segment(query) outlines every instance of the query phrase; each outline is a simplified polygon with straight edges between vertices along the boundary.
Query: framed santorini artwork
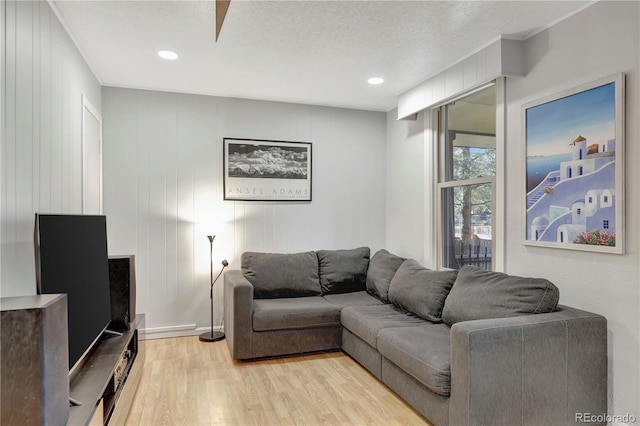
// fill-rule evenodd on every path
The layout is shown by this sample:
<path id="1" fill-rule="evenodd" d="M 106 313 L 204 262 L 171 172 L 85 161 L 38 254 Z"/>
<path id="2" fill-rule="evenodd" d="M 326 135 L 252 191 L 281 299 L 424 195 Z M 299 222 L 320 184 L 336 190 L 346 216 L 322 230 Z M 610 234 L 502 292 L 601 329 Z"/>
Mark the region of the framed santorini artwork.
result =
<path id="1" fill-rule="evenodd" d="M 312 179 L 312 144 L 305 142 L 294 142 L 248 139 L 224 138 L 223 167 L 223 188 L 225 200 L 261 201 L 311 201 Z"/>
<path id="2" fill-rule="evenodd" d="M 525 151 L 525 162 L 524 166 L 526 186 L 524 243 L 527 245 L 620 254 L 624 252 L 624 74 L 619 74 L 524 105 L 523 112 Z"/>

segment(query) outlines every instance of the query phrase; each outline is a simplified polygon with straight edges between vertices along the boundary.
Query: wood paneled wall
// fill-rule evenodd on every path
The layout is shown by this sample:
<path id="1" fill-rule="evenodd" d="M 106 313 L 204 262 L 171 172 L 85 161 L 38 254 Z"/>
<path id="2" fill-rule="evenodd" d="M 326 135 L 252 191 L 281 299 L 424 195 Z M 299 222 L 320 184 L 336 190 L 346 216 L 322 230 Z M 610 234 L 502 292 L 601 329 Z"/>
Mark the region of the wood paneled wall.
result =
<path id="1" fill-rule="evenodd" d="M 291 252 L 369 246 L 373 251 L 384 247 L 386 228 L 386 115 L 382 113 L 303 105 L 104 87 L 103 92 L 104 147 L 104 208 L 108 218 L 109 244 L 111 254 L 136 254 L 138 311 L 147 313 L 147 330 L 185 334 L 209 325 L 209 243 L 204 224 L 214 222 L 226 223 L 225 230 L 214 240 L 213 253 L 216 276 L 222 259 L 228 259 L 231 268 L 240 268 L 240 254 L 245 251 Z M 224 137 L 313 142 L 313 202 L 257 202 L 223 201 L 222 156 Z M 222 321 L 222 278 L 215 287 L 215 327 Z"/>
<path id="2" fill-rule="evenodd" d="M 0 5 L 3 17 L 2 122 L 1 227 L 1 293 L 3 297 L 36 294 L 33 240 L 34 213 L 80 213 L 82 209 L 82 170 L 81 141 L 82 97 L 83 93 L 98 110 L 101 104 L 101 88 L 98 82 L 46 1 L 3 1 Z"/>

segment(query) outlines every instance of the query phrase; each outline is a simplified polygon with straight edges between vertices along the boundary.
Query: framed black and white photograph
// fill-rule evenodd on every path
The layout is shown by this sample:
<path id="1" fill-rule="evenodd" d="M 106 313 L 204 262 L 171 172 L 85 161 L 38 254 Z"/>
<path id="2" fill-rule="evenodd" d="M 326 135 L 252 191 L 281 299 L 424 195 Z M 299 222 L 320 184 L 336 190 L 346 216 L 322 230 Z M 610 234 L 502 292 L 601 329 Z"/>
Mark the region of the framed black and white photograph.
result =
<path id="1" fill-rule="evenodd" d="M 249 139 L 224 138 L 223 167 L 224 200 L 263 201 L 311 201 L 312 185 L 312 144 L 305 142 L 295 142 Z"/>
<path id="2" fill-rule="evenodd" d="M 526 184 L 525 216 L 526 222 L 524 244 L 567 249 L 622 254 L 624 249 L 624 74 L 618 74 L 607 78 L 529 103 L 523 106 Z"/>

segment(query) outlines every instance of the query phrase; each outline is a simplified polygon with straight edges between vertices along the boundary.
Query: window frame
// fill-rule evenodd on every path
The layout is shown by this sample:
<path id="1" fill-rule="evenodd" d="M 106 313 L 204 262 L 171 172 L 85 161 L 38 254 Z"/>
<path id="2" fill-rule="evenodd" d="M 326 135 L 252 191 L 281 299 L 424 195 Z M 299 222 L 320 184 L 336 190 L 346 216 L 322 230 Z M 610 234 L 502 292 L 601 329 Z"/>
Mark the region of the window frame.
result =
<path id="1" fill-rule="evenodd" d="M 434 225 L 436 229 L 435 236 L 435 246 L 433 252 L 433 263 L 437 269 L 448 269 L 443 266 L 443 248 L 444 232 L 442 212 L 443 202 L 442 190 L 448 188 L 459 186 L 474 185 L 490 183 L 492 187 L 492 248 L 491 271 L 504 271 L 505 221 L 505 153 L 505 132 L 506 120 L 505 77 L 500 77 L 449 99 L 431 108 L 432 137 L 434 153 L 433 158 L 433 205 L 435 206 Z M 444 175 L 445 165 L 444 138 L 446 129 L 444 125 L 443 107 L 463 98 L 495 84 L 496 107 L 496 131 L 495 135 L 496 165 L 495 176 L 476 178 L 468 180 L 448 181 L 440 182 Z"/>

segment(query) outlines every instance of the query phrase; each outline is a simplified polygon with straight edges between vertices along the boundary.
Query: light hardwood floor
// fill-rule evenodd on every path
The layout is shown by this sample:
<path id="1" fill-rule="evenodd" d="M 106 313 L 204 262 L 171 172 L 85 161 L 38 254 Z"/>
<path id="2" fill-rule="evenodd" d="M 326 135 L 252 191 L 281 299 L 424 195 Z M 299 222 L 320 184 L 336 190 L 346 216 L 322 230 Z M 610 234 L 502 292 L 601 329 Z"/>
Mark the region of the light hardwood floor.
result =
<path id="1" fill-rule="evenodd" d="M 146 358 L 141 380 L 127 420 L 127 425 L 389 425 L 430 425 L 427 421 L 393 392 L 344 353 L 335 352 L 243 362 L 232 361 L 225 341 L 210 343 L 201 342 L 196 336 L 144 341 Z"/>

